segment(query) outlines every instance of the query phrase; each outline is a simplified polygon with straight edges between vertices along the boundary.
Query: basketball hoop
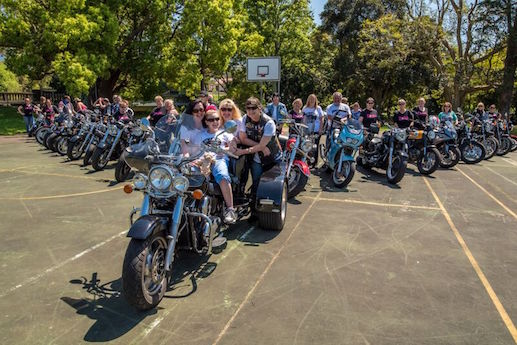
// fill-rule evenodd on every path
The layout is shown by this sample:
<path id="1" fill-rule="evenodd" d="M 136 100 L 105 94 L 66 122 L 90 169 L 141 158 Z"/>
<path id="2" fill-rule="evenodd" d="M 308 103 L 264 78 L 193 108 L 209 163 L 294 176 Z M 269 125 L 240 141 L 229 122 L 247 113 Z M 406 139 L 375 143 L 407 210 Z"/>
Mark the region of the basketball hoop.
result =
<path id="1" fill-rule="evenodd" d="M 259 73 L 261 74 L 257 74 L 262 78 L 264 78 L 266 74 L 265 74 Z"/>

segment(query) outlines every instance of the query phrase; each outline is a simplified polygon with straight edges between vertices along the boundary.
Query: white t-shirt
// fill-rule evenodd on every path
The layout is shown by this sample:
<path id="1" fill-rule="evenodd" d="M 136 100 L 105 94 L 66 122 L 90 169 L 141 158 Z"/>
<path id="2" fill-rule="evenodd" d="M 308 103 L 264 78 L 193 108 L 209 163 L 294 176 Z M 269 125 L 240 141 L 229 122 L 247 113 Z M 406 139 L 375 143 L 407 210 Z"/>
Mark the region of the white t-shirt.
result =
<path id="1" fill-rule="evenodd" d="M 276 135 L 276 125 L 273 119 L 269 118 L 269 119 L 265 125 L 264 128 L 263 132 L 263 136 L 269 136 L 271 137 Z M 247 115 L 245 115 L 242 119 L 240 132 L 241 131 L 245 133 L 246 132 L 245 125 L 247 119 Z M 256 152 L 254 156 L 254 161 L 258 163 L 260 163 L 260 156 Z"/>
<path id="2" fill-rule="evenodd" d="M 199 129 L 195 128 L 193 129 L 189 129 L 185 126 L 181 126 L 180 131 L 180 139 L 187 141 L 187 151 L 190 156 L 198 154 L 200 150 L 200 145 L 202 141 L 202 133 L 206 131 L 203 128 Z"/>
<path id="3" fill-rule="evenodd" d="M 347 104 L 341 103 L 337 105 L 333 103 L 326 108 L 327 115 L 333 116 L 339 111 L 337 110 L 341 110 L 337 116 L 340 118 L 344 118 L 351 115 L 351 111 L 349 106 Z"/>
<path id="4" fill-rule="evenodd" d="M 227 150 L 229 147 L 230 143 L 233 139 L 235 135 L 225 132 L 221 134 L 219 133 L 223 132 L 223 130 L 219 130 L 215 133 L 211 133 L 205 130 L 201 134 L 201 142 L 202 142 L 207 139 L 211 139 L 217 136 L 217 138 L 221 143 L 220 147 L 223 149 Z M 225 154 L 220 154 L 216 155 L 217 160 L 218 159 L 224 158 Z"/>
<path id="5" fill-rule="evenodd" d="M 309 128 L 314 133 L 319 132 L 321 122 L 323 115 L 322 107 L 318 106 L 316 108 L 312 107 L 304 107 L 302 110 L 303 115 L 304 113 L 304 118 L 305 122 Z"/>

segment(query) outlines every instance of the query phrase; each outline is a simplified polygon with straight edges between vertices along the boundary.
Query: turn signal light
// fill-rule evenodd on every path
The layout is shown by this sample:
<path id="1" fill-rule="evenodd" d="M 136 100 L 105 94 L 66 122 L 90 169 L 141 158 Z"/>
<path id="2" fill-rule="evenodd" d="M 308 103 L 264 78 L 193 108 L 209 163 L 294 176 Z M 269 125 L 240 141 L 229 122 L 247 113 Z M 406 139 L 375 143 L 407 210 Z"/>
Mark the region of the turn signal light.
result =
<path id="1" fill-rule="evenodd" d="M 192 197 L 197 200 L 201 200 L 202 199 L 204 195 L 202 191 L 199 189 L 197 189 L 192 192 Z"/>
<path id="2" fill-rule="evenodd" d="M 133 192 L 133 186 L 130 184 L 126 184 L 123 189 L 125 193 L 129 194 Z"/>

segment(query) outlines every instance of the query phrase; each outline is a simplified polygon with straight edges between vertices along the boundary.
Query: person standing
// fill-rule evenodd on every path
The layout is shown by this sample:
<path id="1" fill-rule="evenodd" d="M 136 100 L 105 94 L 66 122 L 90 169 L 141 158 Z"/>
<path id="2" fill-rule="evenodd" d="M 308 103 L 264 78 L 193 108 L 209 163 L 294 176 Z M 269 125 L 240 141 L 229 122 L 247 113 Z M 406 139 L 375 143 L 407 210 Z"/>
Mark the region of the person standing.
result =
<path id="1" fill-rule="evenodd" d="M 373 108 L 375 103 L 373 97 L 372 99 L 371 97 L 367 99 L 366 105 L 366 109 L 363 110 L 359 118 L 359 122 L 361 122 L 366 130 L 368 130 L 371 124 L 376 124 L 380 127 L 380 121 L 377 111 Z"/>
<path id="2" fill-rule="evenodd" d="M 359 120 L 360 114 L 361 114 L 361 110 L 360 106 L 358 102 L 356 102 L 352 105 L 351 114 L 351 118 L 356 119 L 354 120 Z"/>
<path id="3" fill-rule="evenodd" d="M 272 118 L 275 123 L 279 122 L 278 121 L 286 118 L 288 114 L 285 104 L 281 103 L 280 101 L 280 97 L 278 93 L 274 93 L 272 97 L 272 102 L 267 105 L 265 111 L 266 114 Z"/>
<path id="4" fill-rule="evenodd" d="M 393 119 L 396 127 L 403 129 L 407 128 L 411 126 L 412 126 L 414 118 L 412 112 L 406 109 L 406 101 L 403 99 L 399 99 L 398 103 L 399 109 L 395 112 L 394 117 Z"/>
<path id="5" fill-rule="evenodd" d="M 24 124 L 25 122 L 26 131 L 28 136 L 31 137 L 31 130 L 34 124 L 34 121 L 35 107 L 31 102 L 31 98 L 27 97 L 24 100 L 24 105 L 19 106 L 18 109 L 18 113 L 23 116 Z"/>

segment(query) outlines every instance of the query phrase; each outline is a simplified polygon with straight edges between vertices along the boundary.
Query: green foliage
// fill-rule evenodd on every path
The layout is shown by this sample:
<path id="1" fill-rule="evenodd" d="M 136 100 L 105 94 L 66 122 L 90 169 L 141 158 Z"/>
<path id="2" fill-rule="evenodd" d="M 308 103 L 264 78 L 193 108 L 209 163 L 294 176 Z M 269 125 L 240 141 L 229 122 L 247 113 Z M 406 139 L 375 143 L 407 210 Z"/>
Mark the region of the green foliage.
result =
<path id="1" fill-rule="evenodd" d="M 0 135 L 11 135 L 21 133 L 25 133 L 25 125 L 22 116 L 18 113 L 16 109 L 12 107 L 8 107 L 0 106 Z"/>
<path id="2" fill-rule="evenodd" d="M 8 70 L 4 63 L 0 63 L 0 92 L 17 92 L 21 91 L 21 86 L 18 80 L 18 79 L 14 73 Z"/>

